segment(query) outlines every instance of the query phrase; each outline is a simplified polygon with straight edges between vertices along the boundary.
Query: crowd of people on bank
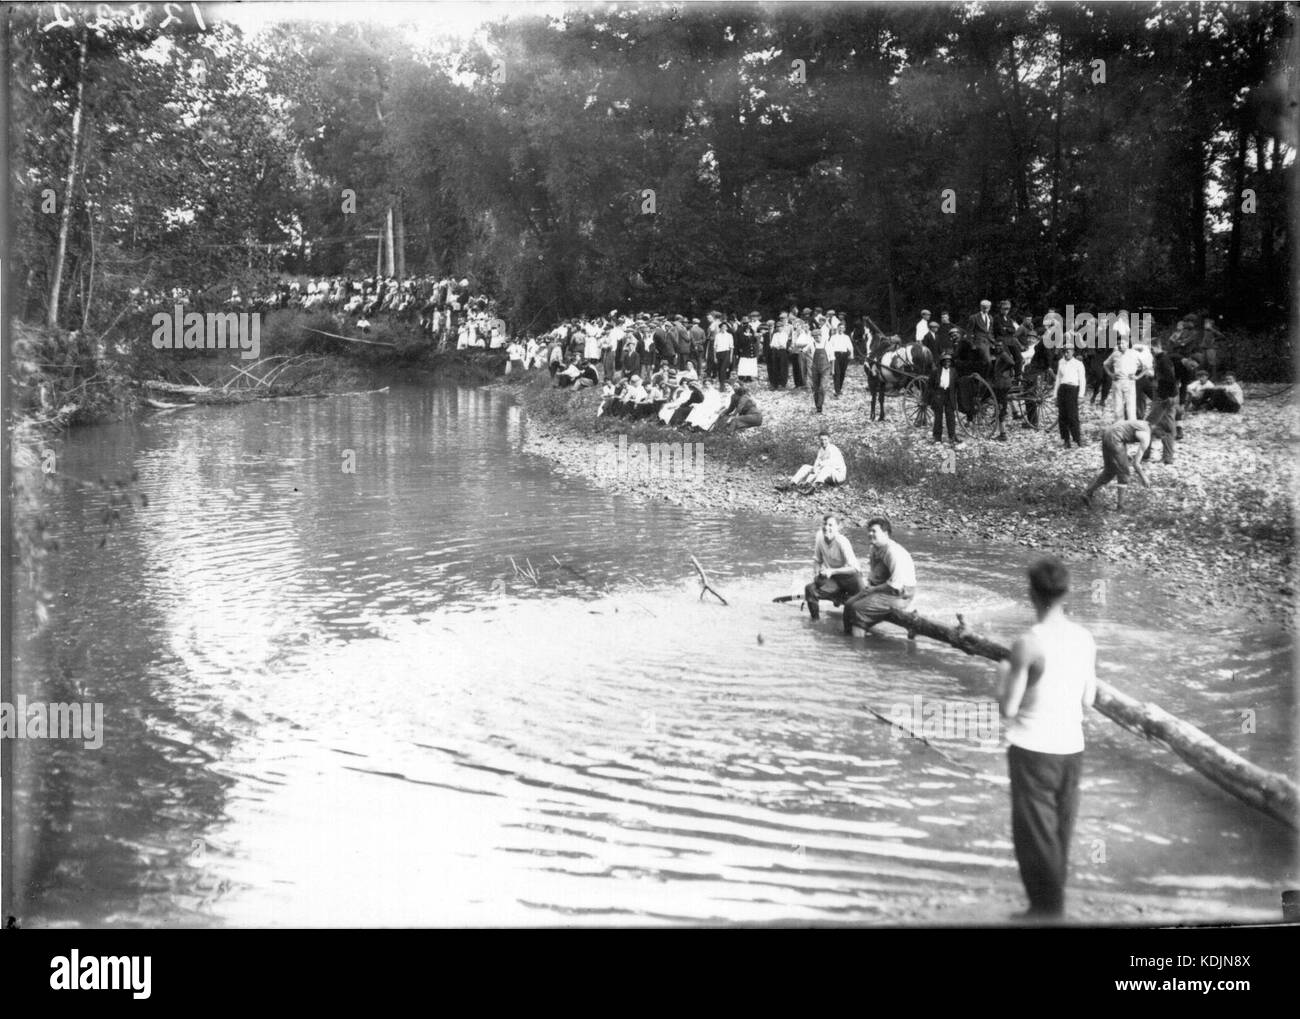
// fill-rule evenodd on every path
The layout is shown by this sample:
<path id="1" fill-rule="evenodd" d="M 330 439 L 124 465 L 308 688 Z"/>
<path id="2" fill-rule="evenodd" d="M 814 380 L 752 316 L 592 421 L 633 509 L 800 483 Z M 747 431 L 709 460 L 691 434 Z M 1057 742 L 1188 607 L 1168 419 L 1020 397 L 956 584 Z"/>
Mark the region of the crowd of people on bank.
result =
<path id="1" fill-rule="evenodd" d="M 956 433 L 956 414 L 974 414 L 976 401 L 991 389 L 997 405 L 997 439 L 1007 441 L 1006 418 L 1023 418 L 1022 427 L 1035 429 L 1042 400 L 1056 401 L 1059 435 L 1065 448 L 1082 446 L 1081 411 L 1085 403 L 1102 409 L 1104 475 L 1124 486 L 1129 472 L 1106 448 L 1140 442 L 1139 429 L 1110 427 L 1142 421 L 1147 436 L 1138 453 L 1145 462 L 1158 444 L 1162 464 L 1173 464 L 1185 414 L 1191 410 L 1241 411 L 1245 394 L 1230 372 L 1215 382 L 1221 336 L 1212 319 L 1188 315 L 1166 338 L 1155 334 L 1150 318 L 1123 313 L 1095 317 L 1101 328 L 1084 333 L 1050 307 L 1038 325 L 1030 314 L 1013 314 L 1011 301 L 1000 301 L 997 313 L 987 299 L 959 326 L 942 310 L 937 319 L 925 309 L 907 339 L 879 331 L 867 315 L 851 319 L 831 309 L 793 307 L 765 320 L 757 310 L 744 317 L 713 311 L 701 318 L 641 312 L 569 319 L 540 337 L 509 343 L 507 370 L 546 367 L 560 387 L 600 389 L 599 417 L 651 420 L 692 431 L 756 427 L 764 420 L 749 389 L 763 382 L 772 391 L 809 390 L 814 413 L 822 413 L 827 396 L 840 397 L 851 361 L 864 367 L 872 394 L 872 420 L 879 402 L 881 420 L 889 383 L 923 381 L 933 420 L 932 441 L 963 445 Z M 781 487 L 807 492 L 846 480 L 844 459 L 823 428 L 816 457 Z"/>
<path id="2" fill-rule="evenodd" d="M 285 309 L 328 312 L 340 320 L 340 326 L 368 334 L 375 322 L 384 319 L 418 325 L 421 331 L 441 347 L 502 350 L 508 343 L 507 327 L 491 297 L 474 291 L 468 279 L 417 274 L 400 280 L 391 276 L 354 277 L 348 274 L 305 278 L 283 278 L 270 287 L 242 293 L 237 285 L 231 288 L 228 296 L 218 302 L 225 311 L 265 313 Z M 130 295 L 138 312 L 173 303 L 191 305 L 202 296 L 191 288 L 176 287 L 162 292 L 137 286 Z"/>

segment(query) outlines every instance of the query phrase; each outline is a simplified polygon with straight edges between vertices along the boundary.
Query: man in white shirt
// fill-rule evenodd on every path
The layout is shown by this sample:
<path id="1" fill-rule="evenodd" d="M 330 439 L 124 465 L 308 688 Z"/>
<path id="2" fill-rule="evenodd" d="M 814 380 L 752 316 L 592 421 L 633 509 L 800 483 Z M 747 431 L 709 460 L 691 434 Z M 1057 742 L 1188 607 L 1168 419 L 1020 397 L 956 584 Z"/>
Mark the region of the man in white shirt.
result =
<path id="1" fill-rule="evenodd" d="M 828 354 L 833 358 L 833 391 L 836 398 L 840 397 L 853 349 L 851 339 L 840 324 L 834 329 L 830 336 L 827 347 Z"/>
<path id="2" fill-rule="evenodd" d="M 867 583 L 862 592 L 850 599 L 844 606 L 843 624 L 846 635 L 852 633 L 854 626 L 868 631 L 895 609 L 904 610 L 910 607 L 915 594 L 916 578 L 914 563 L 909 553 L 900 545 L 892 540 L 892 526 L 886 517 L 875 517 L 868 522 L 867 529 L 871 545 L 870 564 Z"/>
<path id="3" fill-rule="evenodd" d="M 1086 387 L 1086 372 L 1082 361 L 1074 356 L 1074 332 L 1066 333 L 1061 360 L 1058 362 L 1054 390 L 1057 405 L 1059 434 L 1068 450 L 1072 440 L 1077 448 L 1082 446 L 1080 418 L 1080 409 Z"/>
<path id="4" fill-rule="evenodd" d="M 802 465 L 791 480 L 791 485 L 800 486 L 806 484 L 813 487 L 824 484 L 843 484 L 847 476 L 847 467 L 841 451 L 829 441 L 829 430 L 823 427 L 820 431 L 818 439 L 820 448 L 812 465 Z"/>
<path id="5" fill-rule="evenodd" d="M 928 310 L 922 310 L 920 314 L 920 319 L 916 324 L 914 331 L 914 342 L 921 343 L 930 333 L 930 326 L 931 312 Z"/>
<path id="6" fill-rule="evenodd" d="M 734 338 L 724 321 L 719 321 L 717 328 L 713 335 L 713 348 L 717 366 L 717 377 L 720 384 L 727 381 L 731 367 L 734 344 Z"/>
<path id="7" fill-rule="evenodd" d="M 819 619 L 819 600 L 840 602 L 857 594 L 863 589 L 859 562 L 849 541 L 838 529 L 838 518 L 833 514 L 826 514 L 822 527 L 815 541 L 814 566 L 815 578 L 804 588 L 804 600 L 813 621 Z"/>
<path id="8" fill-rule="evenodd" d="M 1029 594 L 1038 622 L 1013 644 L 1009 660 L 999 663 L 999 705 L 1007 726 L 1008 762 L 1011 790 L 1013 844 L 1030 907 L 1022 917 L 1031 920 L 1053 920 L 1063 915 L 1070 843 L 1078 806 L 1078 791 L 1084 747 L 1083 714 L 1096 701 L 1096 645 L 1088 631 L 1065 616 L 1064 599 L 1069 590 L 1069 572 L 1060 561 L 1048 557 L 1029 567 Z"/>
<path id="9" fill-rule="evenodd" d="M 782 311 L 779 316 L 769 343 L 769 384 L 771 388 L 784 390 L 789 376 L 789 353 L 788 349 L 791 336 L 788 314 Z"/>
<path id="10" fill-rule="evenodd" d="M 1130 349 L 1127 338 L 1121 337 L 1116 340 L 1116 348 L 1103 364 L 1103 370 L 1113 378 L 1113 407 L 1116 421 L 1134 420 L 1138 418 L 1136 410 L 1136 381 L 1142 372 L 1141 359 L 1137 352 Z"/>

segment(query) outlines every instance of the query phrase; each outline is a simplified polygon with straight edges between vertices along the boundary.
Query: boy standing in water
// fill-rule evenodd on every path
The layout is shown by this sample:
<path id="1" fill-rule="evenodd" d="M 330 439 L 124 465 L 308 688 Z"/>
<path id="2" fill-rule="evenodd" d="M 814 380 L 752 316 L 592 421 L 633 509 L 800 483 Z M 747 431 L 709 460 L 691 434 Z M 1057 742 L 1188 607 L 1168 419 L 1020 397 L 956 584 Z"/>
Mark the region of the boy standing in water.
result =
<path id="1" fill-rule="evenodd" d="M 1083 711 L 1094 703 L 1096 692 L 1096 647 L 1090 632 L 1065 617 L 1064 600 L 1069 588 L 1068 570 L 1058 559 L 1048 557 L 1035 562 L 1028 571 L 1030 599 L 1038 621 L 1013 644 L 1009 661 L 999 663 L 999 704 L 1006 726 L 1012 807 L 1012 830 L 1016 857 L 1029 901 L 1029 909 L 1017 917 L 1035 920 L 1060 918 L 1063 914 L 1069 850 L 1078 804 L 1078 789 L 1084 748 Z"/>

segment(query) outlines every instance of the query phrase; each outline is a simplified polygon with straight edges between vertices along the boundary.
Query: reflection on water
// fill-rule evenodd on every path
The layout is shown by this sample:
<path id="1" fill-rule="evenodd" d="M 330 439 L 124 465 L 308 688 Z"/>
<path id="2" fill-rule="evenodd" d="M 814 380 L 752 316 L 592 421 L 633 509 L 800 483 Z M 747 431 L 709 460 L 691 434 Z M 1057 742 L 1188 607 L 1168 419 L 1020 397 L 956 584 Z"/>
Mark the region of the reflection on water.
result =
<path id="1" fill-rule="evenodd" d="M 81 477 L 137 468 L 151 501 L 100 551 L 93 498 L 73 491 L 58 498 L 57 608 L 48 632 L 21 647 L 18 687 L 104 702 L 106 738 L 99 752 L 34 741 L 16 743 L 20 871 L 28 923 L 380 924 L 890 920 L 908 896 L 1019 887 L 1010 844 L 1004 751 L 985 740 L 904 740 L 870 714 L 913 699 L 981 701 L 992 694 L 991 665 L 942 647 L 883 636 L 855 642 L 771 599 L 807 569 L 815 521 L 732 513 L 691 518 L 678 507 L 633 505 L 554 473 L 520 452 L 521 417 L 504 396 L 471 391 L 399 392 L 196 411 L 74 434 L 60 465 Z M 1162 754 L 1094 714 L 1075 851 L 1074 887 L 1176 897 L 1188 916 L 1276 917 L 1279 889 L 1294 881 L 1295 839 Z M 1098 636 L 1103 677 L 1190 720 L 1262 766 L 1291 769 L 1293 704 L 1286 637 L 1236 621 L 1193 630 L 1184 601 L 1124 572 L 1082 572 L 1075 588 L 1107 597 L 1078 597 L 1074 610 Z M 922 570 L 918 610 L 943 617 L 960 607 L 970 623 L 1004 638 L 1026 623 L 1021 557 L 901 532 Z M 731 606 L 699 602 L 689 554 L 698 556 Z M 1256 710 L 1256 733 L 1240 732 L 1243 709 Z"/>

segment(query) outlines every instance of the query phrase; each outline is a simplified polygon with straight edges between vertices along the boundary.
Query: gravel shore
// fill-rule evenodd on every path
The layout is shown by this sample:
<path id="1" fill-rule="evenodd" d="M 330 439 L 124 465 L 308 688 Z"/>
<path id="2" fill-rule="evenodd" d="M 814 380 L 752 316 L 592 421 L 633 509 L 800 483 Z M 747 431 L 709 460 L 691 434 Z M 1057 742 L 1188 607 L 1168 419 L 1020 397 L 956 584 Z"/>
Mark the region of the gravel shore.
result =
<path id="1" fill-rule="evenodd" d="M 969 438 L 956 452 L 932 443 L 929 431 L 906 424 L 900 400 L 890 398 L 887 422 L 868 421 L 868 393 L 861 367 L 853 365 L 841 398 L 828 394 L 823 415 L 815 413 L 810 391 L 770 391 L 762 381 L 749 387 L 764 416 L 764 425 L 732 437 L 708 436 L 703 467 L 692 477 L 671 477 L 661 470 L 651 479 L 601 471 L 598 450 L 629 428 L 622 420 L 602 422 L 594 433 L 574 427 L 574 415 L 594 414 L 599 401 L 594 391 L 568 396 L 570 414 L 528 413 L 524 449 L 553 460 L 559 469 L 626 496 L 714 511 L 737 508 L 808 516 L 836 510 L 858 524 L 882 511 L 901 526 L 997 544 L 1017 545 L 1068 559 L 1132 565 L 1168 588 L 1192 589 L 1208 617 L 1241 610 L 1278 626 L 1293 627 L 1295 600 L 1293 512 L 1296 456 L 1300 441 L 1300 410 L 1289 387 L 1248 385 L 1242 414 L 1200 413 L 1188 415 L 1174 465 L 1161 465 L 1159 450 L 1146 466 L 1150 488 L 1131 483 L 1123 512 L 1115 509 L 1115 485 L 1101 490 L 1091 511 L 1078 498 L 1101 467 L 1099 431 L 1106 419 L 1098 407 L 1085 406 L 1082 420 L 1085 446 L 1065 450 L 1056 432 L 1030 430 L 1008 420 L 1008 443 Z M 806 463 L 814 457 L 817 431 L 824 424 L 851 464 L 848 484 L 808 496 L 773 490 L 788 475 L 791 463 L 774 446 L 806 445 Z M 909 478 L 855 476 L 855 455 L 888 448 L 906 460 Z M 697 441 L 700 437 L 665 432 L 665 441 Z"/>

